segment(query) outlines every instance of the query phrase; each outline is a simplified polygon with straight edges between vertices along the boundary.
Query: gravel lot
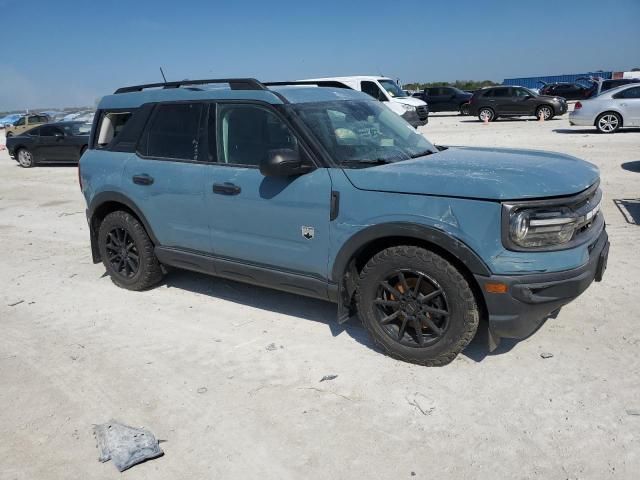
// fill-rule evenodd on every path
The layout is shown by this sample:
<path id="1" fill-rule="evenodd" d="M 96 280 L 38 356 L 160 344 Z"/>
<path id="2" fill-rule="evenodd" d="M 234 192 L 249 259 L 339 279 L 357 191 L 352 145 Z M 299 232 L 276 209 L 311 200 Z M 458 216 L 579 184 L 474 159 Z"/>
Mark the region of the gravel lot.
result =
<path id="1" fill-rule="evenodd" d="M 423 131 L 436 144 L 521 147 L 565 152 L 593 162 L 601 168 L 611 252 L 605 281 L 595 285 L 525 342 L 504 342 L 498 351 L 488 355 L 484 331 L 450 366 L 429 369 L 396 361 L 376 352 L 357 320 L 338 327 L 332 304 L 185 272 L 173 272 L 159 288 L 141 294 L 115 288 L 100 266 L 91 263 L 84 202 L 78 187 L 76 168 L 63 166 L 20 169 L 4 150 L 0 152 L 0 426 L 0 479 L 154 479 L 201 478 L 324 479 L 328 478 L 633 479 L 640 473 L 640 247 L 640 227 L 627 222 L 614 201 L 640 198 L 640 128 L 608 136 L 569 126 L 566 117 L 549 121 L 502 120 L 487 126 L 469 117 L 435 114 Z M 111 463 L 99 464 L 91 425 L 113 419 L 150 428 L 161 440 L 165 455 L 120 475 Z M 337 373 L 337 379 L 320 383 L 321 377 Z"/>

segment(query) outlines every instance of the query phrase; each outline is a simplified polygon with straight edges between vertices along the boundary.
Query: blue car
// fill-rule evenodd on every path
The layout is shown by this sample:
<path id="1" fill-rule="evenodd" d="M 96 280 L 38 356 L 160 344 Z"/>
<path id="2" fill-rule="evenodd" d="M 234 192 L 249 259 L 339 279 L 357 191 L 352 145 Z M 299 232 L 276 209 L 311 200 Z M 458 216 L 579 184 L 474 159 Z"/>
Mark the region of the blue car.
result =
<path id="1" fill-rule="evenodd" d="M 423 365 L 441 365 L 451 362 L 475 336 L 481 318 L 488 324 L 490 348 L 495 348 L 502 337 L 525 338 L 604 275 L 609 245 L 600 203 L 599 170 L 590 163 L 566 155 L 537 151 L 435 146 L 381 103 L 360 92 L 340 88 L 262 83 L 253 79 L 221 79 L 152 84 L 119 89 L 99 102 L 87 151 L 80 160 L 80 186 L 86 200 L 93 262 L 102 262 L 116 286 L 141 291 L 160 283 L 168 265 L 336 302 L 339 323 L 357 313 L 376 344 L 393 357 Z"/>

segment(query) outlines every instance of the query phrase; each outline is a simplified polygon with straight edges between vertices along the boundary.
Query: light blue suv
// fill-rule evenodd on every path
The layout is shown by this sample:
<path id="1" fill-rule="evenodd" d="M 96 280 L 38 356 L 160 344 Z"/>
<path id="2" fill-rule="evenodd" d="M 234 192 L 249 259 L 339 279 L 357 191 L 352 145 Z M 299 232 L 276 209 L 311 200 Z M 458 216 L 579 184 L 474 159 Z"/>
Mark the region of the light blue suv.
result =
<path id="1" fill-rule="evenodd" d="M 122 88 L 99 102 L 88 150 L 80 160 L 80 183 L 86 202 L 94 263 L 102 262 L 116 285 L 133 290 L 144 290 L 160 282 L 169 265 L 337 302 L 340 323 L 356 312 L 378 346 L 396 358 L 424 365 L 441 365 L 450 362 L 473 339 L 481 319 L 488 325 L 491 349 L 501 337 L 524 338 L 604 274 L 609 246 L 600 204 L 599 173 L 595 166 L 570 156 L 547 152 L 434 146 L 395 113 L 365 94 L 348 89 L 290 84 L 264 84 L 252 79 L 221 79 L 154 84 Z"/>

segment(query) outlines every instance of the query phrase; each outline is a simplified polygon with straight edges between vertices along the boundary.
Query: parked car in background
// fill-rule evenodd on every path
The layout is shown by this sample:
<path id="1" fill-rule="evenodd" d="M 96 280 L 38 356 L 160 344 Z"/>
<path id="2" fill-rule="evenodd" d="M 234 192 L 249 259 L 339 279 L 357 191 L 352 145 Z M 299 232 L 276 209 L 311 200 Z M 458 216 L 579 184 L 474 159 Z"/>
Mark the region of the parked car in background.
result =
<path id="1" fill-rule="evenodd" d="M 331 77 L 310 79 L 304 80 L 298 83 L 314 83 L 320 86 L 335 86 L 339 84 L 345 87 L 366 93 L 379 101 L 384 102 L 386 106 L 396 113 L 401 116 L 414 127 L 422 126 L 428 123 L 429 108 L 425 102 L 419 99 L 407 95 L 392 78 L 373 76 L 352 76 L 350 77 Z"/>
<path id="2" fill-rule="evenodd" d="M 566 100 L 579 100 L 589 98 L 593 92 L 593 87 L 583 85 L 576 83 L 559 82 L 544 85 L 539 91 L 541 95 L 562 97 Z"/>
<path id="3" fill-rule="evenodd" d="M 21 118 L 22 114 L 10 114 L 6 116 L 1 118 L 0 119 L 0 128 L 4 128 L 12 124 Z"/>
<path id="4" fill-rule="evenodd" d="M 8 138 L 12 136 L 18 135 L 30 129 L 35 127 L 49 122 L 50 120 L 48 116 L 44 114 L 28 114 L 22 116 L 11 125 L 10 125 L 5 128 L 6 132 L 6 137 Z"/>
<path id="5" fill-rule="evenodd" d="M 471 115 L 477 115 L 481 121 L 495 121 L 498 117 L 533 116 L 550 120 L 555 116 L 565 114 L 568 108 L 566 100 L 560 97 L 537 95 L 529 89 L 523 87 L 501 86 L 483 88 L 476 92 L 469 101 L 469 111 Z"/>
<path id="6" fill-rule="evenodd" d="M 595 81 L 596 85 L 596 88 L 593 96 L 596 96 L 602 93 L 607 91 L 621 86 L 630 84 L 635 83 L 640 83 L 640 79 L 636 78 L 628 78 L 624 79 L 617 79 L 597 80 Z"/>
<path id="7" fill-rule="evenodd" d="M 10 156 L 25 168 L 30 168 L 39 163 L 77 163 L 87 147 L 91 125 L 83 122 L 62 122 L 58 123 L 51 123 L 34 128 L 22 133 L 7 138 L 6 145 Z"/>
<path id="8" fill-rule="evenodd" d="M 577 102 L 569 117 L 570 124 L 576 126 L 594 126 L 602 133 L 613 133 L 624 127 L 640 127 L 640 84 L 632 83 L 606 91 L 593 98 Z"/>
<path id="9" fill-rule="evenodd" d="M 343 88 L 260 83 L 254 78 L 173 82 L 125 87 L 100 100 L 89 147 L 79 163 L 79 185 L 86 201 L 92 260 L 102 264 L 115 285 L 131 290 L 145 290 L 159 283 L 165 273 L 164 264 L 336 302 L 339 322 L 357 313 L 376 345 L 393 357 L 423 365 L 449 364 L 472 340 L 480 324 L 488 326 L 491 349 L 501 337 L 524 338 L 538 329 L 549 316 L 584 292 L 593 280 L 600 281 L 605 270 L 609 245 L 602 211 L 599 171 L 596 166 L 571 156 L 547 152 L 510 149 L 437 147 L 378 101 L 363 93 Z M 213 83 L 229 87 L 202 90 L 196 86 Z"/>
<path id="10" fill-rule="evenodd" d="M 454 87 L 446 87 L 432 87 L 426 88 L 421 92 L 412 95 L 426 102 L 430 112 L 447 112 L 454 111 L 459 112 L 464 115 L 468 115 L 468 104 L 469 100 L 473 95 Z"/>

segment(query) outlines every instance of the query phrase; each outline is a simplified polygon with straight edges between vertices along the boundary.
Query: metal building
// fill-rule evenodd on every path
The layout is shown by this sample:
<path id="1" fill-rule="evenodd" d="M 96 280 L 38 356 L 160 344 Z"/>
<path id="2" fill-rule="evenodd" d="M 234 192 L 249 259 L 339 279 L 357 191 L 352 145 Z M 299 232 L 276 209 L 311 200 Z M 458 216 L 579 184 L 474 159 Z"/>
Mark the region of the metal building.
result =
<path id="1" fill-rule="evenodd" d="M 613 74 L 611 71 L 598 71 L 596 72 L 590 72 L 574 74 L 528 77 L 512 78 L 504 79 L 503 85 L 515 85 L 530 88 L 540 88 L 544 85 L 540 82 L 548 83 L 563 82 L 574 83 L 581 77 L 599 77 L 603 79 L 611 79 Z"/>

